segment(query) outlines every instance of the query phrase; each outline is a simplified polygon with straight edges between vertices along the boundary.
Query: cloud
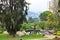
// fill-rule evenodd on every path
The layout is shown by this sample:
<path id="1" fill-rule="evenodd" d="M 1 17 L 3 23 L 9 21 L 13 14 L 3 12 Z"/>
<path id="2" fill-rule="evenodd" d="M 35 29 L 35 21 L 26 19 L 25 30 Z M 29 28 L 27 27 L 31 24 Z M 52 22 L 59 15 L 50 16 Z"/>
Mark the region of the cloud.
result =
<path id="1" fill-rule="evenodd" d="M 48 10 L 49 6 L 49 0 L 28 0 L 26 1 L 32 4 L 29 6 L 29 10 L 32 11 L 37 12 L 41 11 Z"/>

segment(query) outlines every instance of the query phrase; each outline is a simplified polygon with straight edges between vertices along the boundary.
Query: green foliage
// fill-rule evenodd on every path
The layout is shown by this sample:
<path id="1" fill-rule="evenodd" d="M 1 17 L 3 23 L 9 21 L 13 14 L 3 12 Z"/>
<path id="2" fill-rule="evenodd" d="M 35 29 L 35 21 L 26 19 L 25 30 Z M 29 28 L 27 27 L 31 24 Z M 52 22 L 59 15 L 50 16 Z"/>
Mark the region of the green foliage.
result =
<path id="1" fill-rule="evenodd" d="M 59 21 L 58 22 L 59 18 L 56 14 L 51 13 L 53 12 L 47 11 L 45 11 L 41 13 L 39 17 L 41 21 L 43 24 L 41 25 L 43 29 L 44 27 L 44 26 L 49 29 L 56 29 L 60 27 L 58 27 Z M 42 22 L 43 21 L 45 21 L 45 24 Z"/>
<path id="2" fill-rule="evenodd" d="M 47 18 L 47 20 L 46 24 L 49 28 L 50 29 L 51 28 L 52 29 L 57 27 L 58 25 L 58 20 L 56 15 L 54 14 L 49 14 Z"/>
<path id="3" fill-rule="evenodd" d="M 44 21 L 40 22 L 36 22 L 32 23 L 25 23 L 25 21 L 22 25 L 21 30 L 25 30 L 30 29 L 30 30 L 34 28 L 31 27 L 35 25 L 33 24 L 36 24 L 36 29 L 38 30 L 46 28 L 45 27 L 46 22 Z"/>
<path id="4" fill-rule="evenodd" d="M 40 27 L 39 25 L 40 25 L 39 21 L 37 21 L 32 24 L 34 25 L 35 23 L 36 27 L 37 30 L 41 28 Z"/>
<path id="5" fill-rule="evenodd" d="M 32 17 L 29 17 L 28 20 L 29 23 L 33 23 L 34 21 Z"/>
<path id="6" fill-rule="evenodd" d="M 25 21 L 22 25 L 22 26 L 20 30 L 23 30 L 32 29 L 31 25 L 32 27 L 31 23 L 25 23 Z"/>
<path id="7" fill-rule="evenodd" d="M 59 37 L 60 35 L 60 31 L 57 31 L 56 33 Z"/>
<path id="8" fill-rule="evenodd" d="M 60 12 L 56 13 L 56 14 L 58 21 L 58 25 L 57 29 L 59 29 L 60 27 Z"/>
<path id="9" fill-rule="evenodd" d="M 23 26 L 20 24 L 24 24 L 22 23 L 26 21 L 27 10 L 28 12 L 27 2 L 24 0 L 9 0 L 10 1 L 9 4 L 5 5 L 3 3 L 0 7 L 0 22 L 2 22 L 3 26 L 5 23 L 5 26 L 9 34 L 14 35 L 15 35 L 17 31 L 20 31 L 20 28 Z M 3 4 L 4 6 L 5 9 L 2 8 Z M 6 2 L 7 0 L 3 1 L 5 0 L 2 1 Z M 7 5 L 8 5 L 8 6 L 7 7 Z M 13 9 L 13 7 L 14 7 L 14 8 Z M 25 9 L 24 10 L 24 8 L 25 8 Z M 1 13 L 1 11 L 2 11 L 2 12 Z"/>
<path id="10" fill-rule="evenodd" d="M 47 16 L 52 13 L 49 11 L 45 11 L 41 13 L 39 17 L 41 21 L 47 21 Z"/>
<path id="11" fill-rule="evenodd" d="M 56 29 L 56 31 L 60 31 L 60 26 L 57 26 Z"/>
<path id="12" fill-rule="evenodd" d="M 55 35 L 60 36 L 60 31 L 56 31 L 58 32 L 52 33 Z"/>
<path id="13" fill-rule="evenodd" d="M 41 21 L 39 26 L 40 26 L 41 29 L 45 29 L 46 23 L 46 21 Z"/>
<path id="14" fill-rule="evenodd" d="M 34 22 L 36 25 L 36 29 L 38 29 L 36 30 L 45 29 L 46 21 L 40 21 L 42 22 L 36 21 L 38 22 Z"/>

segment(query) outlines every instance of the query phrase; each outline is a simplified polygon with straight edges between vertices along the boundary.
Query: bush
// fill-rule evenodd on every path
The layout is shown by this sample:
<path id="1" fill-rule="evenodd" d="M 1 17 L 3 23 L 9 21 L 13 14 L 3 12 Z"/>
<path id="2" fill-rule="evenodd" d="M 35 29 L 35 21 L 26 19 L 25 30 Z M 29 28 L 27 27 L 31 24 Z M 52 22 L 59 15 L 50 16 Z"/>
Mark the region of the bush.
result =
<path id="1" fill-rule="evenodd" d="M 57 31 L 57 35 L 60 36 L 60 31 Z"/>
<path id="2" fill-rule="evenodd" d="M 60 31 L 56 31 L 58 32 L 55 32 L 52 34 L 60 36 Z"/>
<path id="3" fill-rule="evenodd" d="M 29 23 L 23 23 L 21 28 L 20 31 L 27 30 L 28 29 L 32 29 L 31 26 L 31 24 Z"/>
<path id="4" fill-rule="evenodd" d="M 55 33 L 52 34 L 56 35 L 56 31 Z"/>

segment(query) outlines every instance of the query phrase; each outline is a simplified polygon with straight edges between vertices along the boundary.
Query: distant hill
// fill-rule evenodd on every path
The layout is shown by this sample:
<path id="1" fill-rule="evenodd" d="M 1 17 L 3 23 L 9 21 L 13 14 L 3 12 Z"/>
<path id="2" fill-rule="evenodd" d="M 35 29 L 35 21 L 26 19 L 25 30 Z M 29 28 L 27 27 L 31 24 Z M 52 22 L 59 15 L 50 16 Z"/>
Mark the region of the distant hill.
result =
<path id="1" fill-rule="evenodd" d="M 37 18 L 33 18 L 34 21 L 39 21 L 39 19 Z"/>
<path id="2" fill-rule="evenodd" d="M 28 13 L 27 17 L 29 18 L 30 17 L 34 18 L 38 18 L 38 13 L 32 12 L 33 11 L 28 11 Z"/>

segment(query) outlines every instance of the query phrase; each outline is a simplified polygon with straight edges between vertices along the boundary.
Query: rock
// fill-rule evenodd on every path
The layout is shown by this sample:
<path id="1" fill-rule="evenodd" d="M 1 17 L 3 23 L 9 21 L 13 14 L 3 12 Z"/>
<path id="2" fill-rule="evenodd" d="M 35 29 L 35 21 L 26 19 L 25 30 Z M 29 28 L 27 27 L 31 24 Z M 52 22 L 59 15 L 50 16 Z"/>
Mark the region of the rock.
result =
<path id="1" fill-rule="evenodd" d="M 15 33 L 17 34 L 15 35 L 21 36 L 25 35 L 25 33 L 19 31 Z"/>
<path id="2" fill-rule="evenodd" d="M 27 35 L 29 35 L 31 33 L 29 32 L 21 31 Z"/>
<path id="3" fill-rule="evenodd" d="M 30 33 L 31 32 L 27 32 L 26 35 L 29 35 Z"/>
<path id="4" fill-rule="evenodd" d="M 25 30 L 24 32 L 23 30 L 22 32 L 26 34 Z"/>
<path id="5" fill-rule="evenodd" d="M 4 31 L 3 34 L 10 34 L 6 31 Z"/>

